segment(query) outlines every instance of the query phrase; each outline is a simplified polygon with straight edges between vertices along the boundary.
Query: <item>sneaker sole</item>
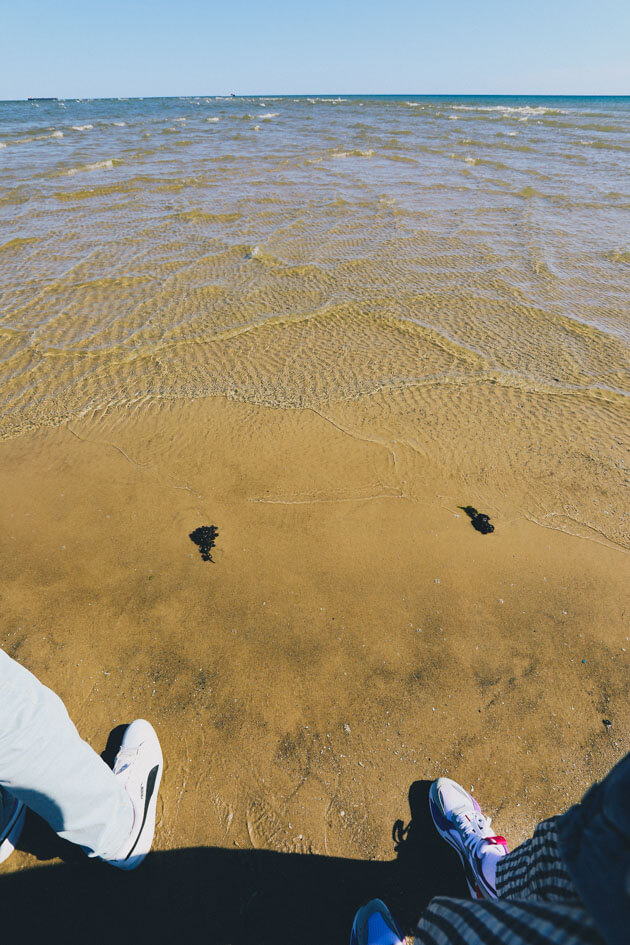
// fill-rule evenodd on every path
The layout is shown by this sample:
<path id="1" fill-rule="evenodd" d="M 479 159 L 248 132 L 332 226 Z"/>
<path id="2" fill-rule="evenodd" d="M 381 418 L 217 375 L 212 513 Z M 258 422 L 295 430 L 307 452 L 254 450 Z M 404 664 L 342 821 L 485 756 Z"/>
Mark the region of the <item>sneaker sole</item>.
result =
<path id="1" fill-rule="evenodd" d="M 14 851 L 16 845 L 19 840 L 24 825 L 26 809 L 23 803 L 20 801 L 6 829 L 6 834 L 0 845 L 0 863 L 4 862 Z"/>

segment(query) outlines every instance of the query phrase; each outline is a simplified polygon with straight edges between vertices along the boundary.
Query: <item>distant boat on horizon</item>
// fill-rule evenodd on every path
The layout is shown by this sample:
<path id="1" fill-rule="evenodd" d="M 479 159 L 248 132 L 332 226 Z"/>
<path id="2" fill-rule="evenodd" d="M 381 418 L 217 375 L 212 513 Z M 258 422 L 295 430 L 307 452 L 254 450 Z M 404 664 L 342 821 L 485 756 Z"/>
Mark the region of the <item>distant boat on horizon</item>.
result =
<path id="1" fill-rule="evenodd" d="M 60 100 L 56 97 L 28 97 L 28 101 L 34 102 L 49 101 L 58 101 Z"/>

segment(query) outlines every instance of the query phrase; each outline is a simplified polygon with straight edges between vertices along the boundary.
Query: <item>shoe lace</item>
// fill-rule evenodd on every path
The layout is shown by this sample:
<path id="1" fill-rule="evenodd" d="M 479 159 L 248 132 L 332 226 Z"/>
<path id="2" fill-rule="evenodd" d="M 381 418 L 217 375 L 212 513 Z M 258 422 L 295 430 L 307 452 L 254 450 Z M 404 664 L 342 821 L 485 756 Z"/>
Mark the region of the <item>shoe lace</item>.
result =
<path id="1" fill-rule="evenodd" d="M 138 754 L 139 748 L 120 748 L 117 754 L 113 772 L 118 775 L 122 773 L 129 768 L 130 764 L 134 761 Z"/>
<path id="2" fill-rule="evenodd" d="M 482 834 L 491 826 L 491 818 L 485 816 L 479 812 L 472 814 L 466 810 L 462 810 L 459 812 L 454 812 L 453 818 L 459 830 L 464 846 L 471 852 L 477 851 L 479 847 L 488 842 L 488 836 Z"/>

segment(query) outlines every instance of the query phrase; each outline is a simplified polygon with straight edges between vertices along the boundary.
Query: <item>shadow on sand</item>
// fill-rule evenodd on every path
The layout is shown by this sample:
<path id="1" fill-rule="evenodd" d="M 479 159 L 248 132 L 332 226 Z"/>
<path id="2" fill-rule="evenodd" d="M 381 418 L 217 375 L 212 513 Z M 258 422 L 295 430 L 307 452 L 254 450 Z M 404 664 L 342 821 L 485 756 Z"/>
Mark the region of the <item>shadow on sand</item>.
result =
<path id="1" fill-rule="evenodd" d="M 63 864 L 43 866 L 0 877 L 4 941 L 93 945 L 101 943 L 210 943 L 214 945 L 328 945 L 346 945 L 355 910 L 374 896 L 385 900 L 405 930 L 410 932 L 424 906 L 434 894 L 467 895 L 456 856 L 437 836 L 428 813 L 428 782 L 417 781 L 409 789 L 411 820 L 406 828 L 400 820 L 393 827 L 396 858 L 388 862 L 363 861 L 323 856 L 202 847 L 152 853 L 137 872 L 123 873 L 86 858 L 68 844 L 62 843 L 34 814 L 27 823 L 20 846 L 42 860 L 61 855 Z"/>

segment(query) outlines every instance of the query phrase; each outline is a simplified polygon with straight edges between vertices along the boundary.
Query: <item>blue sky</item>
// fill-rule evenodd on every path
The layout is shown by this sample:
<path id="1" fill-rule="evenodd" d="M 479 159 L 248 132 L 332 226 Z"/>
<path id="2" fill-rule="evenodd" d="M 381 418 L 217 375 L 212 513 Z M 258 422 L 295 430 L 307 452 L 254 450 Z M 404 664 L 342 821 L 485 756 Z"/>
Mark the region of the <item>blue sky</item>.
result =
<path id="1" fill-rule="evenodd" d="M 630 94 L 630 0 L 437 0 L 429 3 L 422 0 L 341 0 L 304 4 L 297 0 L 205 0 L 109 0 L 99 3 L 77 0 L 24 0 L 3 6 L 0 35 L 0 99 L 23 98 L 32 95 L 67 97 L 249 93 L 361 93 Z"/>

